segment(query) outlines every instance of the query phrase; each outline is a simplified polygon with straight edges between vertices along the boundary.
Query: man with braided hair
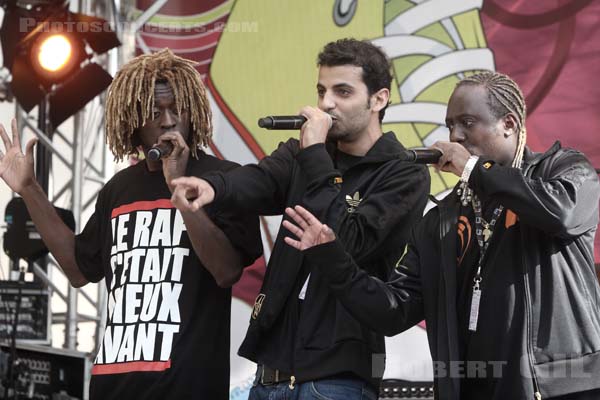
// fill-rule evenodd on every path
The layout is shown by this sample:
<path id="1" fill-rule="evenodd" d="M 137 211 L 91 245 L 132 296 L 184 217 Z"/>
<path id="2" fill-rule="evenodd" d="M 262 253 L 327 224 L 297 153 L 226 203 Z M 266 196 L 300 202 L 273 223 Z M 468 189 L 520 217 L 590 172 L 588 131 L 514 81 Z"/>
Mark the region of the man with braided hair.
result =
<path id="1" fill-rule="evenodd" d="M 287 243 L 300 250 L 326 277 L 330 287 L 344 305 L 358 320 L 387 335 L 395 335 L 425 318 L 434 368 L 436 399 L 447 400 L 495 399 L 544 399 L 579 400 L 600 398 L 600 289 L 594 272 L 593 241 L 598 221 L 599 182 L 596 173 L 584 155 L 574 150 L 562 148 L 558 142 L 544 153 L 535 153 L 526 148 L 525 101 L 517 84 L 504 74 L 483 71 L 459 82 L 449 101 L 446 119 L 451 142 L 437 142 L 432 146 L 443 151 L 437 167 L 460 176 L 460 181 L 452 192 L 437 204 L 414 229 L 405 254 L 386 284 L 361 271 L 340 245 L 330 229 L 302 207 L 287 210 L 297 225 L 286 222 L 286 226 L 298 239 L 286 238 Z"/>
<path id="2" fill-rule="evenodd" d="M 185 174 L 196 176 L 212 171 L 229 171 L 237 166 L 233 163 L 217 159 L 204 153 L 199 146 L 208 144 L 211 134 L 211 113 L 203 84 L 193 62 L 176 56 L 169 49 L 153 54 L 139 56 L 124 66 L 117 74 L 108 92 L 106 115 L 107 142 L 116 159 L 142 151 L 146 156 L 154 145 L 164 149 L 160 160 L 144 160 L 117 173 L 100 191 L 94 213 L 81 233 L 76 235 L 62 222 L 35 179 L 33 169 L 33 150 L 35 139 L 29 142 L 23 155 L 14 119 L 12 143 L 1 124 L 0 132 L 6 148 L 6 155 L 0 153 L 0 175 L 10 188 L 21 195 L 42 238 L 73 286 L 78 287 L 105 279 L 108 293 L 106 330 L 94 363 L 90 388 L 90 399 L 141 399 L 190 398 L 227 399 L 229 390 L 229 345 L 231 285 L 240 278 L 243 267 L 252 263 L 262 252 L 257 217 L 236 215 L 210 206 L 195 212 L 177 210 L 177 197 L 172 201 L 172 180 Z"/>

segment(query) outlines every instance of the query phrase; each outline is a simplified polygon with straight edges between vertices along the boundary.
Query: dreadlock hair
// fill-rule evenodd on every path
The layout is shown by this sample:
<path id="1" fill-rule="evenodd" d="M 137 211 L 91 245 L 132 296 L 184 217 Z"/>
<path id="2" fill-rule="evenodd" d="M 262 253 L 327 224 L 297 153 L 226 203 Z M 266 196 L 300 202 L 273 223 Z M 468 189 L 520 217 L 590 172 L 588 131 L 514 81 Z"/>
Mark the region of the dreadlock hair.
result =
<path id="1" fill-rule="evenodd" d="M 518 139 L 517 148 L 513 159 L 512 166 L 516 168 L 520 168 L 524 152 L 526 141 L 526 129 L 525 125 L 526 111 L 526 106 L 523 94 L 516 82 L 506 75 L 496 72 L 488 71 L 484 71 L 465 78 L 458 83 L 457 87 L 465 85 L 482 85 L 487 89 L 488 99 L 488 104 L 495 117 L 499 119 L 510 113 L 514 114 L 517 118 L 518 126 Z"/>
<path id="2" fill-rule="evenodd" d="M 105 115 L 106 119 L 106 141 L 116 160 L 122 160 L 127 155 L 136 153 L 137 144 L 132 141 L 136 129 L 140 128 L 152 115 L 152 110 L 154 103 L 154 95 L 155 83 L 162 81 L 168 83 L 174 94 L 177 112 L 180 116 L 183 110 L 189 111 L 191 119 L 191 128 L 190 137 L 192 142 L 190 147 L 193 158 L 197 158 L 197 148 L 201 146 L 208 146 L 212 133 L 211 111 L 205 88 L 200 75 L 194 67 L 197 63 L 177 56 L 167 48 L 156 53 L 138 56 L 123 66 L 116 75 L 108 91 Z"/>

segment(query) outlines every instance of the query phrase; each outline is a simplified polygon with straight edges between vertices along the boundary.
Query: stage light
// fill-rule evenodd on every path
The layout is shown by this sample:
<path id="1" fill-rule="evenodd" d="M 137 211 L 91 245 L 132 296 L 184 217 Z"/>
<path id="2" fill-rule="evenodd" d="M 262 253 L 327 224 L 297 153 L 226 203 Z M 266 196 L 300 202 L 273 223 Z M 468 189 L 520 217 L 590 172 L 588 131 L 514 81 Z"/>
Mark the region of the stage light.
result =
<path id="1" fill-rule="evenodd" d="M 27 113 L 44 100 L 49 102 L 51 124 L 55 129 L 67 118 L 85 106 L 88 102 L 107 88 L 113 78 L 97 64 L 91 62 L 94 55 L 101 54 L 120 45 L 119 40 L 106 21 L 100 18 L 69 12 L 67 0 L 23 0 L 4 2 L 0 0 L 0 4 L 6 10 L 0 32 L 5 66 L 11 71 L 12 77 L 10 87 L 15 98 Z M 72 103 L 59 104 L 57 99 L 67 99 Z M 73 31 L 73 27 L 84 27 L 79 31 Z M 90 70 L 98 75 L 90 78 Z M 89 29 L 100 27 L 103 29 Z"/>
<path id="2" fill-rule="evenodd" d="M 72 46 L 69 40 L 63 35 L 52 35 L 49 37 L 44 39 L 39 46 L 37 53 L 37 60 L 42 68 L 48 71 L 55 72 L 66 66 L 71 58 L 72 52 Z"/>
<path id="3" fill-rule="evenodd" d="M 32 67 L 39 76 L 42 84 L 48 86 L 62 81 L 72 74 L 75 69 L 79 68 L 79 65 L 85 58 L 84 48 L 83 43 L 74 36 L 60 33 L 49 33 L 38 36 L 32 46 L 30 53 Z"/>

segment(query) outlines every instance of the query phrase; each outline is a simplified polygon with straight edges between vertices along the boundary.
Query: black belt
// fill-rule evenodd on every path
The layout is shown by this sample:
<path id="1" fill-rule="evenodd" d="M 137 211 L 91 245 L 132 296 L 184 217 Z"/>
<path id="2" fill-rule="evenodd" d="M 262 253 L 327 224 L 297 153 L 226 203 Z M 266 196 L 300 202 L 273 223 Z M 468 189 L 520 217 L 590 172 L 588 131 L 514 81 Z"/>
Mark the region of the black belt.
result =
<path id="1" fill-rule="evenodd" d="M 256 374 L 256 380 L 260 383 L 265 386 L 277 384 L 283 382 L 287 382 L 291 380 L 291 375 L 282 371 L 276 369 L 272 369 L 262 364 L 258 366 Z"/>

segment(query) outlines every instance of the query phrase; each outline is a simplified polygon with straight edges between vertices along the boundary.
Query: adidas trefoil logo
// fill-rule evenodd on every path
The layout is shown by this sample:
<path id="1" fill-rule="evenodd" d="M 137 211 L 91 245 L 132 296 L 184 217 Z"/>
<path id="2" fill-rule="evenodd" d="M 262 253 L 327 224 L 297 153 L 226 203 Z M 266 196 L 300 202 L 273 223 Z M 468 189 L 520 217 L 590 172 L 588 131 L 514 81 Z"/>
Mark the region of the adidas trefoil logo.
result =
<path id="1" fill-rule="evenodd" d="M 362 200 L 358 191 L 356 192 L 355 192 L 353 196 L 347 195 L 346 195 L 345 199 L 347 203 L 349 206 L 347 210 L 349 213 L 353 213 L 359 205 Z"/>

